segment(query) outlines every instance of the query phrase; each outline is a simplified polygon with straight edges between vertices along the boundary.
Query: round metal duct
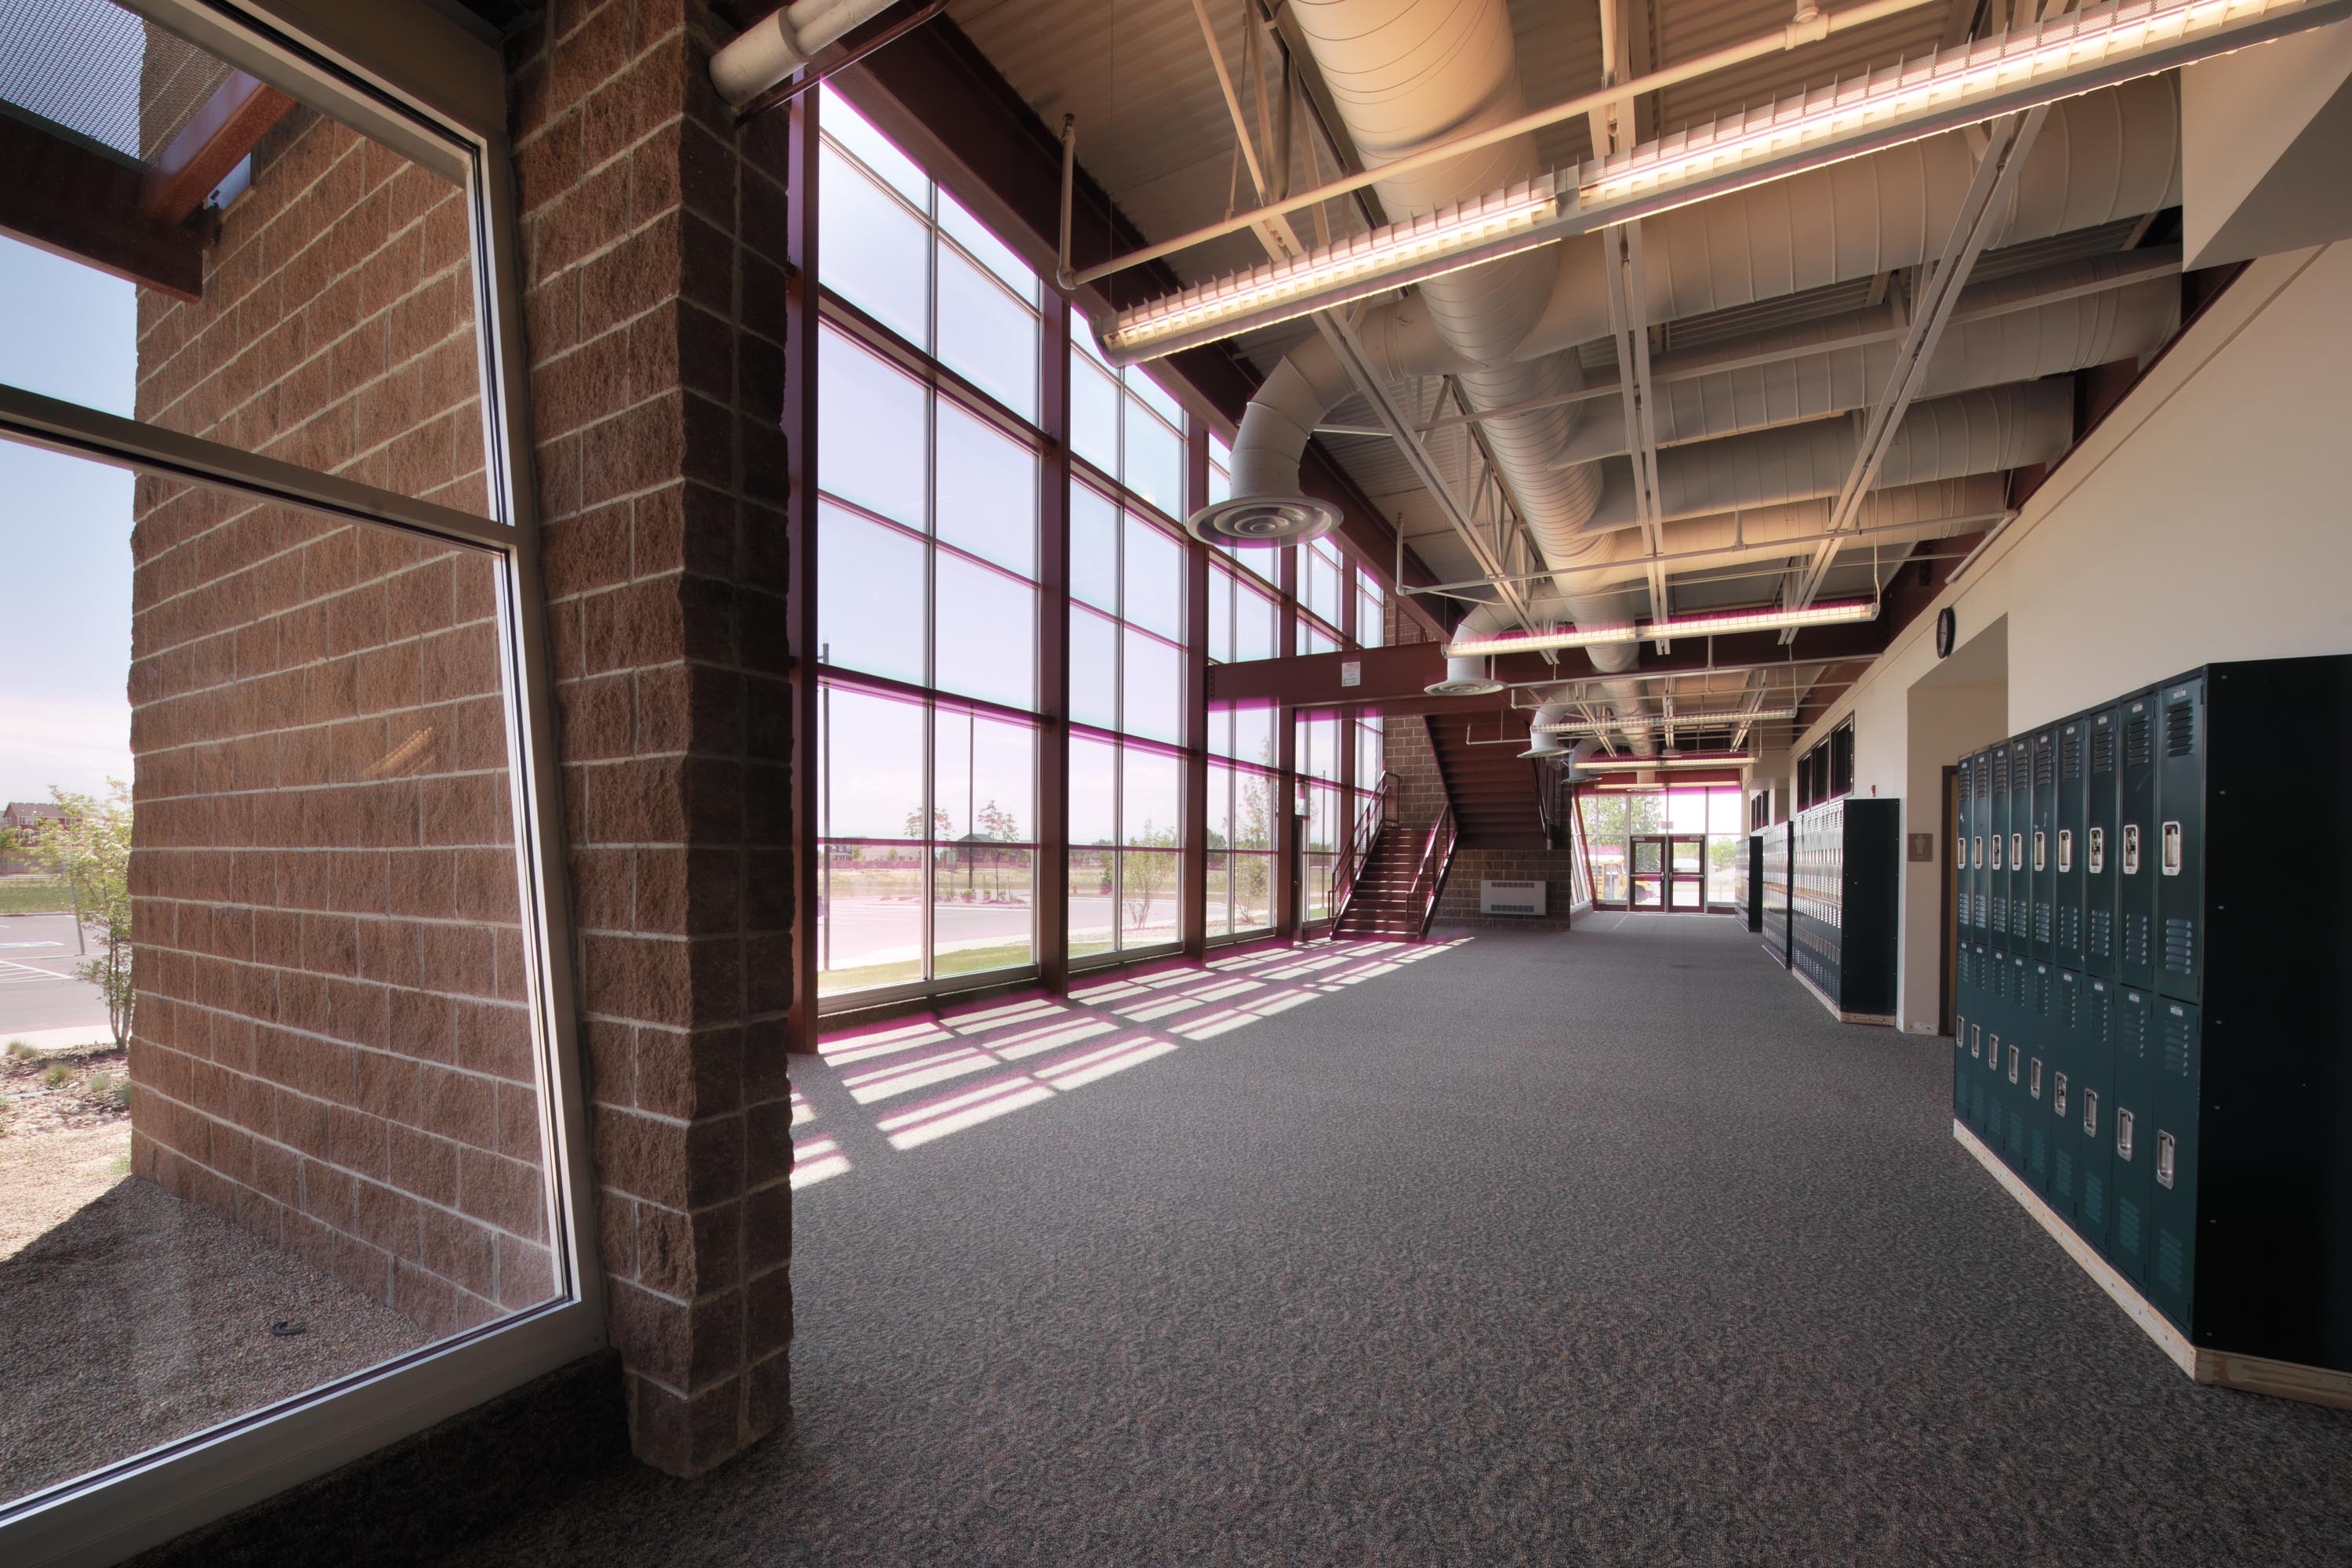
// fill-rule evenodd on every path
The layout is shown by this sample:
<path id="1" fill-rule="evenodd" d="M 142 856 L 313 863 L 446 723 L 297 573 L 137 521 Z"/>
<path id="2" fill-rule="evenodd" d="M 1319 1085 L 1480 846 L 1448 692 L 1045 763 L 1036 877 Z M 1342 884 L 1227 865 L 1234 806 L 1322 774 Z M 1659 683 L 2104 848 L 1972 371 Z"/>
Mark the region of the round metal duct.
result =
<path id="1" fill-rule="evenodd" d="M 1197 538 L 1212 545 L 1276 546 L 1318 538 L 1334 531 L 1341 520 L 1337 507 L 1303 496 L 1269 498 L 1237 497 L 1206 506 L 1187 519 L 1186 527 Z"/>

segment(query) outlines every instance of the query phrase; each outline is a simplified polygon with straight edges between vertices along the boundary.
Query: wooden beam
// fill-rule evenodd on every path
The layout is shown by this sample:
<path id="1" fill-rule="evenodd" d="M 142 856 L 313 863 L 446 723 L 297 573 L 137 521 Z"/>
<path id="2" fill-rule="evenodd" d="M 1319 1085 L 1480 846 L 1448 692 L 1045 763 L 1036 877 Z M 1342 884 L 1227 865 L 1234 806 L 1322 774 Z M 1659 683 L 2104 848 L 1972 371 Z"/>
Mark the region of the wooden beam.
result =
<path id="1" fill-rule="evenodd" d="M 141 209 L 143 167 L 94 142 L 51 131 L 9 112 L 0 111 L 0 230 L 28 244 L 185 300 L 201 299 L 204 263 L 199 238 L 193 230 L 158 222 Z"/>
<path id="2" fill-rule="evenodd" d="M 295 105 L 290 96 L 241 71 L 234 71 L 189 120 L 146 172 L 140 200 L 141 210 L 156 222 L 175 226 L 196 212 L 218 185 Z"/>

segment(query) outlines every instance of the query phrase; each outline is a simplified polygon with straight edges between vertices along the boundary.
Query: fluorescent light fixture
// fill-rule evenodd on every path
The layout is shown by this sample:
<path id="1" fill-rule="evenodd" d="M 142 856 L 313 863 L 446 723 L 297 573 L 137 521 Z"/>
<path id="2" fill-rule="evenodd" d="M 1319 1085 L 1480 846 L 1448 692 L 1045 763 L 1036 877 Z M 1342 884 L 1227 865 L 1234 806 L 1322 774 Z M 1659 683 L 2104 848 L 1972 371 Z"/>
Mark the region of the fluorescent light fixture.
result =
<path id="1" fill-rule="evenodd" d="M 1632 623 L 1580 626 L 1562 626 L 1546 631 L 1518 631 L 1457 639 L 1444 650 L 1448 658 L 1471 658 L 1500 654 L 1539 651 L 1608 644 L 1627 644 L 1641 640 L 1641 635 Z"/>
<path id="2" fill-rule="evenodd" d="M 1638 641 L 1719 635 L 1750 631 L 1862 622 L 1874 619 L 1880 608 L 1874 600 L 1821 603 L 1796 609 L 1772 608 L 1702 613 L 1642 623 Z"/>
<path id="3" fill-rule="evenodd" d="M 1756 759 L 1745 752 L 1688 753 L 1647 758 L 1633 757 L 1594 757 L 1585 759 L 1579 766 L 1588 772 L 1629 772 L 1656 769 L 1736 768 L 1749 765 Z"/>
<path id="4" fill-rule="evenodd" d="M 1676 711 L 1671 721 L 1676 727 L 1706 727 L 1790 719 L 1797 715 L 1793 707 L 1759 709 L 1755 710 Z M 1659 730 L 1667 726 L 1665 715 L 1645 713 L 1595 724 L 1582 720 L 1538 727 L 1544 732 L 1564 734 L 1590 734 L 1606 731 L 1626 731 Z"/>
<path id="5" fill-rule="evenodd" d="M 1597 791 L 1613 793 L 1664 793 L 1667 786 L 1663 784 L 1652 783 L 1648 784 L 1619 781 L 1607 781 L 1595 784 L 1591 787 Z"/>
<path id="6" fill-rule="evenodd" d="M 1588 227 L 1620 222 L 1991 118 L 1995 115 L 2063 99 L 2336 20 L 2352 9 L 2340 0 L 2109 0 L 1717 120 L 1583 165 L 1578 203 Z"/>
<path id="7" fill-rule="evenodd" d="M 1236 272 L 1120 311 L 1099 335 L 1108 357 L 1120 365 L 1146 360 L 1495 259 L 1561 238 L 1578 229 L 1570 172 L 1553 174 L 1310 249 L 1301 255 Z"/>

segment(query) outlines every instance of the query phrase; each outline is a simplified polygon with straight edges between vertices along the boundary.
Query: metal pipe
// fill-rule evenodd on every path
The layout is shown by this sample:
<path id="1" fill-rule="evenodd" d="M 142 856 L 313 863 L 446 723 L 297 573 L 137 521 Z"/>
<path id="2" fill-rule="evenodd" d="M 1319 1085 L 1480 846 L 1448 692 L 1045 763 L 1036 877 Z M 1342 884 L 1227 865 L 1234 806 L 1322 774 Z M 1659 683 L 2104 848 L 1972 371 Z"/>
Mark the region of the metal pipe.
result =
<path id="1" fill-rule="evenodd" d="M 1435 144 L 1364 172 L 1326 184 L 1109 260 L 1077 273 L 1076 283 L 1084 284 L 1338 196 L 1511 140 L 1622 99 L 1636 97 L 1929 5 L 1940 0 L 1874 0 L 1835 13 L 1820 13 L 1809 26 L 1793 21 L 1786 27 L 1629 80 L 1581 94 L 1468 135 Z"/>

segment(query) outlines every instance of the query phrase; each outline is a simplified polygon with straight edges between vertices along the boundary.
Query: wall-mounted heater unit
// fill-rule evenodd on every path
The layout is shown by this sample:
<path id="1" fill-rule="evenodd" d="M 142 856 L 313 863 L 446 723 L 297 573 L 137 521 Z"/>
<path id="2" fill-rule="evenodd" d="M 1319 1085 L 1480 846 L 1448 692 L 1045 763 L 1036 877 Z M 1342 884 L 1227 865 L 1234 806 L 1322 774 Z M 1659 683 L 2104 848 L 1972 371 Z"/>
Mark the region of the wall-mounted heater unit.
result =
<path id="1" fill-rule="evenodd" d="M 1528 880 L 1482 879 L 1480 886 L 1480 911 L 1482 915 L 1510 915 L 1542 916 L 1546 914 L 1547 882 L 1539 879 Z"/>

